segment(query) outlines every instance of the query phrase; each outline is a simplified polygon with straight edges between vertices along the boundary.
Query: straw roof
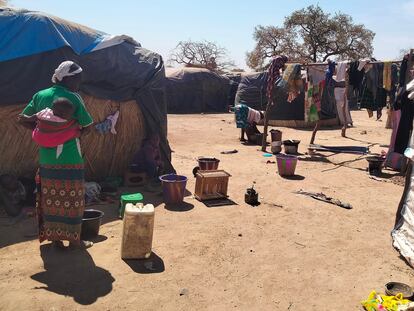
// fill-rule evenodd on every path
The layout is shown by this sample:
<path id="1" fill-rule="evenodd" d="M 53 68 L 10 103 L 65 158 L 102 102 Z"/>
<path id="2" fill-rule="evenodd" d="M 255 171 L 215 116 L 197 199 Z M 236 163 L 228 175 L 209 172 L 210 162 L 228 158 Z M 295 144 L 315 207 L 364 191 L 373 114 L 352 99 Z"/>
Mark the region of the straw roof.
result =
<path id="1" fill-rule="evenodd" d="M 85 160 L 86 176 L 87 180 L 101 180 L 108 176 L 122 176 L 133 156 L 139 149 L 145 136 L 145 128 L 144 117 L 139 107 L 135 101 L 119 102 L 105 100 L 83 95 L 84 102 L 95 122 L 101 122 L 110 114 L 120 110 L 119 120 L 116 126 L 117 136 L 110 133 L 103 135 L 93 130 L 86 136 L 81 138 L 81 145 Z M 38 166 L 37 147 L 32 141 L 30 131 L 18 125 L 16 121 L 18 115 L 23 109 L 25 105 L 13 105 L 11 106 L 0 107 L 0 134 L 0 150 L 1 154 L 0 173 L 10 173 L 20 176 L 32 177 L 35 173 Z"/>

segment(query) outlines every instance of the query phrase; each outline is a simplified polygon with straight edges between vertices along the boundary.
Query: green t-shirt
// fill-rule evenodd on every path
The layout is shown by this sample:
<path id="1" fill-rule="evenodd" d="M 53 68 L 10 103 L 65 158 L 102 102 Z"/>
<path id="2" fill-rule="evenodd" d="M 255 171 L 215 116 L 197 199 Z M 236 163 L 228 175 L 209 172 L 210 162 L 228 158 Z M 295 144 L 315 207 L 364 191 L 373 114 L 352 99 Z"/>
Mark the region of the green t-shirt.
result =
<path id="1" fill-rule="evenodd" d="M 59 85 L 55 85 L 50 88 L 40 91 L 34 95 L 30 102 L 22 112 L 25 115 L 31 116 L 46 108 L 51 108 L 54 101 L 58 98 L 66 98 L 74 105 L 75 109 L 73 116 L 73 119 L 77 120 L 78 124 L 83 127 L 87 127 L 93 123 L 93 121 L 86 109 L 83 101 L 79 94 L 70 91 L 64 87 Z M 58 147 L 51 148 L 39 147 L 39 160 L 40 164 L 54 165 L 77 164 L 83 164 L 83 160 L 80 148 L 79 139 L 73 139 L 63 144 L 63 147 L 60 151 Z"/>

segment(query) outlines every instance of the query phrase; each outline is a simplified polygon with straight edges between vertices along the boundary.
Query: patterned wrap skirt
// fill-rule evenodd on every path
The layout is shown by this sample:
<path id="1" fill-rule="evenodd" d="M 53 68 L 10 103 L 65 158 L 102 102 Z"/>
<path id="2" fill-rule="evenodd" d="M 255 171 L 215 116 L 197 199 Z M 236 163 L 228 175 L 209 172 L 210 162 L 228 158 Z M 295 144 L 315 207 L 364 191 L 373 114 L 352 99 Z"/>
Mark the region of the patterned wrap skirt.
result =
<path id="1" fill-rule="evenodd" d="M 243 104 L 238 104 L 240 105 L 236 105 L 235 110 L 235 114 L 236 124 L 237 128 L 241 128 L 243 129 L 247 128 L 249 124 L 248 122 L 248 118 L 249 108 L 247 105 Z"/>
<path id="2" fill-rule="evenodd" d="M 85 206 L 84 169 L 84 164 L 77 164 L 75 165 L 41 165 L 36 179 L 37 187 L 37 197 L 36 208 L 39 227 L 39 242 L 47 240 L 52 241 L 60 241 L 65 240 L 79 245 L 82 221 Z"/>

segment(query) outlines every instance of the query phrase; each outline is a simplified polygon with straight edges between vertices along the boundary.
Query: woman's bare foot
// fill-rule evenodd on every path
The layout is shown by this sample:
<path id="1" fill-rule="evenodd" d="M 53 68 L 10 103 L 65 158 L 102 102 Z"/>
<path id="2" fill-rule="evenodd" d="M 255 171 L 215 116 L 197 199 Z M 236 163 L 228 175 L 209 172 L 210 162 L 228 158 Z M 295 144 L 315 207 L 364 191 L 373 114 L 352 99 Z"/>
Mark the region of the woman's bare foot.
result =
<path id="1" fill-rule="evenodd" d="M 87 241 L 81 240 L 79 244 L 78 245 L 74 243 L 69 242 L 69 248 L 72 249 L 85 249 L 89 248 L 93 246 L 93 242 L 89 241 Z"/>

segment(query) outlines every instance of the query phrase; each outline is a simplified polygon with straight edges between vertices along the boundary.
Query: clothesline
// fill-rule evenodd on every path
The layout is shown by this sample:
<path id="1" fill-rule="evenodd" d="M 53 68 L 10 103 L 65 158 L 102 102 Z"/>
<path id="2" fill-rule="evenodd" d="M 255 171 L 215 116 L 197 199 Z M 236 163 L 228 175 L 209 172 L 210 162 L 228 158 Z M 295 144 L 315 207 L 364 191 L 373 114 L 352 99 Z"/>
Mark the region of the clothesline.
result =
<path id="1" fill-rule="evenodd" d="M 320 63 L 307 63 L 289 62 L 285 63 L 288 64 L 299 64 L 303 67 L 316 66 L 328 65 L 328 62 Z M 376 64 L 385 63 L 382 61 L 370 61 L 366 63 L 369 64 Z M 397 60 L 399 61 L 384 61 L 386 62 L 389 62 L 398 64 L 402 62 L 401 60 Z"/>

